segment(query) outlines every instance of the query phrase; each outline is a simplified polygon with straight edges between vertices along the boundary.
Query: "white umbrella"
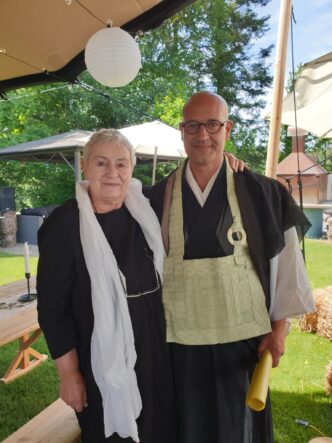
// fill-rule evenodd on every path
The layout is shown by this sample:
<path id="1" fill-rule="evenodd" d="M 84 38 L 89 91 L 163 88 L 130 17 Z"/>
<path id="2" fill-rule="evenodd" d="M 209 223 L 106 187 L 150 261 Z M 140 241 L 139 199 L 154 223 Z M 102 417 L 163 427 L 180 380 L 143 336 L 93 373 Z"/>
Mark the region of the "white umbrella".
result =
<path id="1" fill-rule="evenodd" d="M 295 126 L 294 97 L 294 92 L 295 91 L 296 104 L 297 126 L 306 130 L 322 138 L 327 138 L 332 137 L 332 52 L 331 52 L 319 58 L 304 65 L 303 69 L 300 76 L 296 82 L 294 91 L 290 94 L 284 99 L 281 118 L 283 124 Z"/>
<path id="2" fill-rule="evenodd" d="M 180 131 L 159 121 L 155 121 L 120 129 L 122 134 L 126 136 L 133 145 L 135 150 L 136 157 L 149 158 L 153 159 L 153 182 L 154 184 L 157 158 L 165 160 L 177 160 L 185 158 L 186 156 L 181 138 L 181 134 Z"/>

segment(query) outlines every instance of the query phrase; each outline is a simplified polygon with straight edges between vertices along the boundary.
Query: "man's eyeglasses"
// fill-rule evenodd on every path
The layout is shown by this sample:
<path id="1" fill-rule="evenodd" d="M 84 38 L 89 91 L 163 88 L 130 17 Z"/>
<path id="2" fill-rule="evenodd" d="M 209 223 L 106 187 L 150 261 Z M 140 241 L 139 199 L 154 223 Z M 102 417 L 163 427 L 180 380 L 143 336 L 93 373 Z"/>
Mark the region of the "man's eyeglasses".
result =
<path id="1" fill-rule="evenodd" d="M 221 129 L 227 122 L 228 121 L 222 122 L 221 122 L 217 120 L 210 120 L 206 123 L 202 122 L 199 122 L 192 120 L 185 122 L 180 123 L 180 127 L 184 129 L 186 133 L 191 134 L 195 134 L 199 132 L 201 126 L 203 125 L 208 133 L 213 134 L 214 134 L 218 133 Z"/>

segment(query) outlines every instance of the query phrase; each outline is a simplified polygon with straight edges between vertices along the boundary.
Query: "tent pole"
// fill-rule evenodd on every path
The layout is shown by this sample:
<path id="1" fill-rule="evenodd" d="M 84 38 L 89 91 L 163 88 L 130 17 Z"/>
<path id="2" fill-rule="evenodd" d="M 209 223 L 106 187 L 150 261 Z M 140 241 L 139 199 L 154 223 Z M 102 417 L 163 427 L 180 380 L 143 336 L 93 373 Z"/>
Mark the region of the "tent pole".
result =
<path id="1" fill-rule="evenodd" d="M 276 178 L 276 173 L 278 161 L 280 138 L 281 118 L 285 70 L 288 38 L 291 16 L 292 4 L 292 0 L 281 0 L 279 20 L 278 35 L 276 53 L 276 58 L 274 72 L 272 107 L 270 122 L 270 127 L 267 153 L 266 168 L 265 174 L 270 177 Z"/>
<path id="2" fill-rule="evenodd" d="M 155 149 L 153 161 L 153 166 L 152 181 L 152 185 L 156 184 L 155 183 L 156 168 L 157 158 L 157 152 L 158 148 L 159 147 L 155 146 Z"/>
<path id="3" fill-rule="evenodd" d="M 73 171 L 75 174 L 75 169 L 68 159 L 60 152 L 59 155 L 65 162 Z M 52 155 L 51 159 L 53 157 Z"/>
<path id="4" fill-rule="evenodd" d="M 80 164 L 81 160 L 81 156 L 79 148 L 74 151 L 75 170 L 75 179 L 76 181 L 80 181 L 81 179 L 81 166 Z"/>

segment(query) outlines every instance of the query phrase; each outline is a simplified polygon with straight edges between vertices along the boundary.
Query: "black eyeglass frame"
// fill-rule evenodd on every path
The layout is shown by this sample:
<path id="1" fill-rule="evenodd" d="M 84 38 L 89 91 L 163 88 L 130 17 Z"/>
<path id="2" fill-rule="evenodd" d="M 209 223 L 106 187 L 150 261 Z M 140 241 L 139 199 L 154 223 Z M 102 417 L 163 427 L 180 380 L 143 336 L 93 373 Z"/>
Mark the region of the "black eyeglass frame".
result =
<path id="1" fill-rule="evenodd" d="M 193 120 L 189 120 L 185 122 L 181 122 L 180 124 L 180 128 L 185 130 L 184 131 L 188 134 L 193 135 L 198 133 L 202 125 L 204 126 L 206 131 L 211 134 L 215 134 L 219 132 L 223 126 L 227 124 L 229 120 L 223 121 L 225 122 L 221 122 L 218 120 L 212 119 L 206 122 L 200 122 Z M 209 130 L 207 125 L 210 123 L 218 123 L 219 125 L 218 129 L 216 130 Z M 192 124 L 194 123 L 198 124 L 197 125 L 196 129 L 193 131 L 188 131 L 188 124 Z"/>

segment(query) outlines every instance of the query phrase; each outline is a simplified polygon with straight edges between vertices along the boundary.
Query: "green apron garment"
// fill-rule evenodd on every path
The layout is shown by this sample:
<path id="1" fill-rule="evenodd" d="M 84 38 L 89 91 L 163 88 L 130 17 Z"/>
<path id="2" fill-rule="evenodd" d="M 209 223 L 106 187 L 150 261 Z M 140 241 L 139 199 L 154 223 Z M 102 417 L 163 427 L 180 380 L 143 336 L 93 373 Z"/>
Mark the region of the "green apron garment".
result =
<path id="1" fill-rule="evenodd" d="M 271 331 L 271 326 L 265 302 L 264 292 L 249 254 L 235 189 L 233 174 L 226 159 L 227 171 L 227 195 L 233 219 L 233 223 L 228 232 L 227 238 L 234 247 L 233 255 L 224 257 L 184 260 L 184 242 L 181 179 L 183 167 L 176 171 L 169 214 L 169 253 L 164 262 L 163 301 L 165 312 L 167 328 L 167 341 L 188 345 L 201 345 L 233 342 L 262 335 Z"/>

